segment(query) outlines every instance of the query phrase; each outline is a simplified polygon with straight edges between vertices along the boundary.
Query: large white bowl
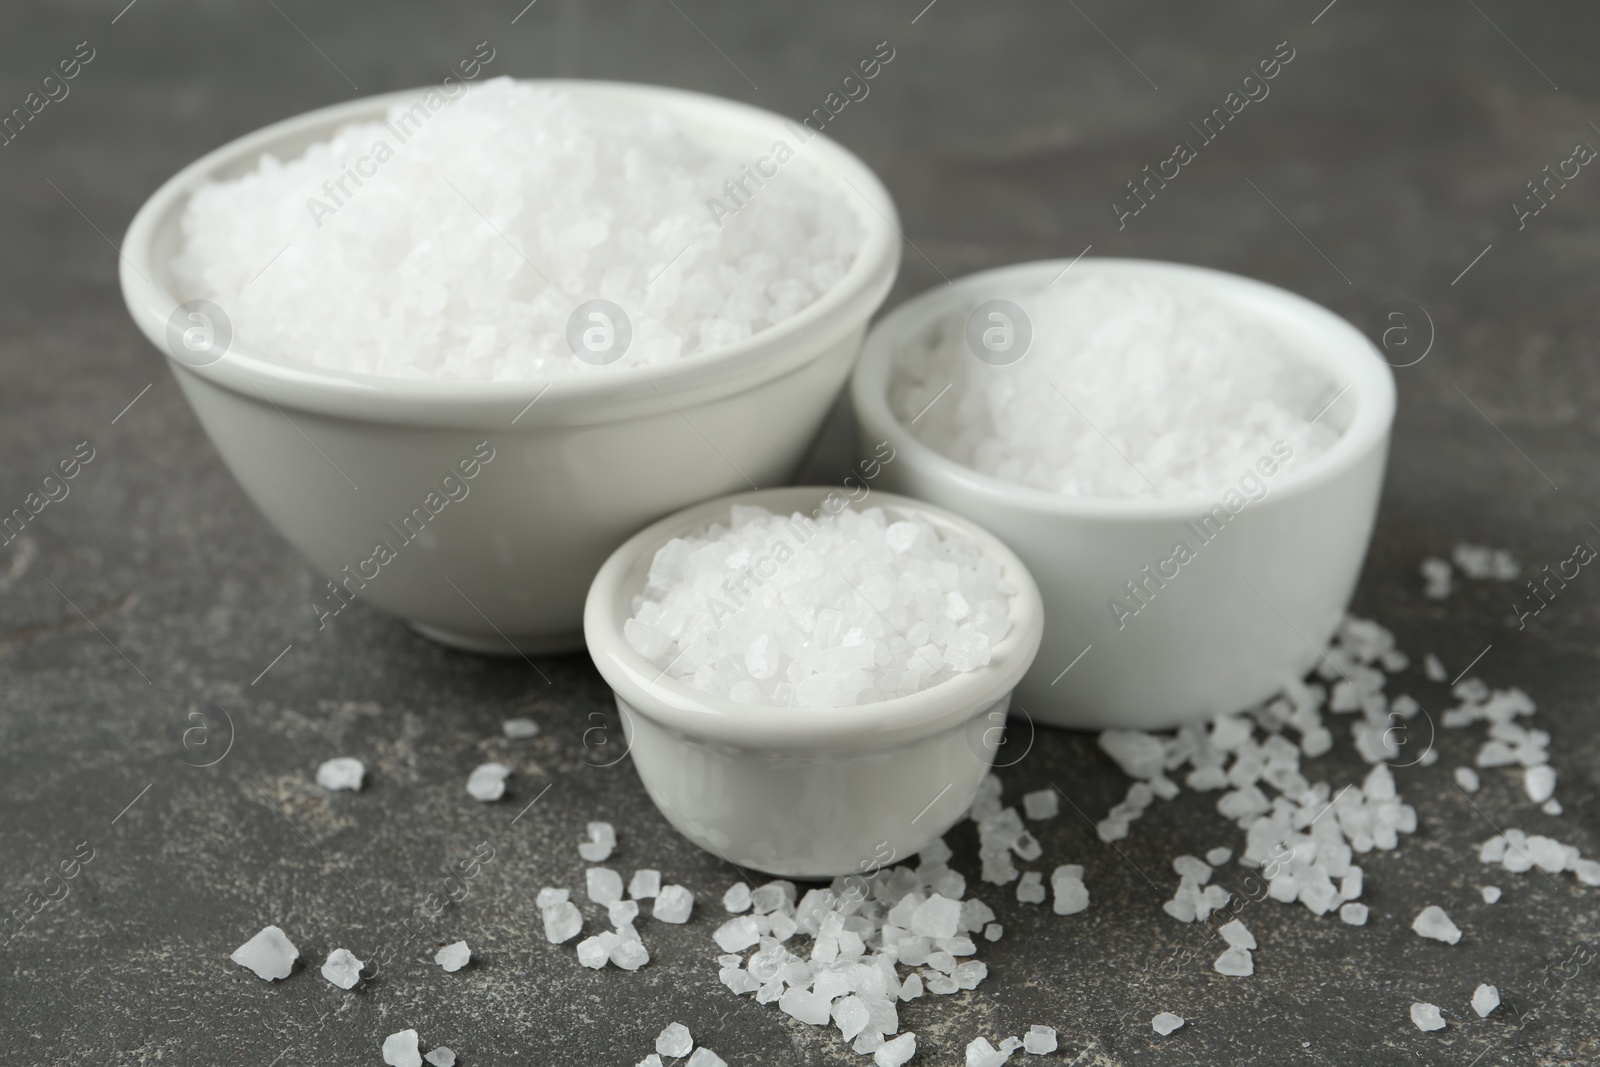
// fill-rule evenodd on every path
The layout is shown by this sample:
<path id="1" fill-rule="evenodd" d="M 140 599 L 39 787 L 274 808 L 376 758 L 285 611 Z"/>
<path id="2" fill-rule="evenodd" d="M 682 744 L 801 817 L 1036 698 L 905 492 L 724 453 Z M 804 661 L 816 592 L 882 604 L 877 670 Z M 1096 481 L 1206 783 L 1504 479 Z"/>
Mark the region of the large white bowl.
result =
<path id="1" fill-rule="evenodd" d="M 976 524 L 920 502 L 873 490 L 857 507 L 883 507 L 893 518 L 914 515 L 971 539 L 1000 566 L 1017 591 L 1010 599 L 1011 630 L 994 648 L 991 663 L 912 695 L 867 705 L 833 708 L 775 708 L 741 704 L 689 687 L 632 648 L 621 633 L 656 552 L 669 540 L 730 519 L 732 505 L 758 505 L 776 513 L 815 512 L 832 491 L 825 487 L 797 487 L 740 494 L 692 507 L 646 528 L 617 549 L 595 578 L 586 603 L 585 634 L 593 661 L 616 695 L 632 759 L 651 798 L 668 821 L 695 844 L 738 865 L 786 876 L 810 878 L 869 872 L 921 851 L 965 814 L 1002 741 L 1011 690 L 1031 663 L 1040 641 L 1042 621 L 1038 590 L 1017 556 Z"/>
<path id="2" fill-rule="evenodd" d="M 179 221 L 192 190 L 209 179 L 232 177 L 252 168 L 264 151 L 288 159 L 347 123 L 379 119 L 392 104 L 418 99 L 423 89 L 362 99 L 304 114 L 250 134 L 203 157 L 166 182 L 137 213 L 122 244 L 121 285 L 128 308 L 143 333 L 164 352 L 183 392 L 233 475 L 272 524 L 324 574 L 446 644 L 485 652 L 556 651 L 580 646 L 582 605 L 591 578 L 611 550 L 642 525 L 693 502 L 755 485 L 781 484 L 792 477 L 849 372 L 868 320 L 891 288 L 901 254 L 893 202 L 874 174 L 852 154 L 823 137 L 813 138 L 791 165 L 840 190 L 858 216 L 865 236 L 860 252 L 844 278 L 809 308 L 744 342 L 669 363 L 550 383 L 414 381 L 335 371 L 263 356 L 237 340 L 218 362 L 198 367 L 176 357 L 167 344 L 168 319 L 183 300 L 168 265 L 180 246 Z M 674 89 L 606 82 L 554 81 L 539 84 L 673 114 L 693 137 L 739 158 L 757 158 L 779 138 L 794 139 L 780 116 L 730 101 Z M 449 473 L 468 495 L 443 507 L 420 536 L 402 545 L 395 529 Z M 457 469 L 485 441 L 495 457 L 467 482 Z M 339 601 L 330 587 L 310 609 L 326 625 Z M 396 550 L 392 562 L 364 565 L 380 541 Z M 346 566 L 378 577 L 351 581 Z"/>
<path id="3" fill-rule="evenodd" d="M 1270 285 L 1214 270 L 1151 261 L 1084 258 L 1071 268 L 1074 279 L 1088 275 L 1157 278 L 1266 325 L 1345 390 L 1320 418 L 1343 432 L 1328 452 L 1267 479 L 1269 494 L 1233 516 L 1206 545 L 1185 527 L 1216 504 L 1224 491 L 1179 497 L 1131 499 L 1074 498 L 985 476 L 936 452 L 903 425 L 887 401 L 895 355 L 951 315 L 963 317 L 985 300 L 1007 298 L 1027 310 L 1028 295 L 1060 276 L 1068 261 L 1030 263 L 981 273 L 929 292 L 899 307 L 872 329 L 853 379 L 852 398 L 864 442 L 889 441 L 898 457 L 884 468 L 880 485 L 981 521 L 1015 550 L 1034 575 L 1044 599 L 1046 625 L 1040 656 L 1016 692 L 1016 704 L 1034 720 L 1072 728 L 1165 729 L 1255 705 L 1315 663 L 1346 609 L 1369 543 L 1384 473 L 1395 395 L 1391 369 L 1361 332 L 1323 307 Z M 1132 606 L 1123 585 L 1170 555 L 1180 538 L 1196 549 L 1196 558 L 1162 586 L 1146 585 L 1153 595 L 1135 617 L 1119 620 L 1108 604 L 1115 596 Z"/>

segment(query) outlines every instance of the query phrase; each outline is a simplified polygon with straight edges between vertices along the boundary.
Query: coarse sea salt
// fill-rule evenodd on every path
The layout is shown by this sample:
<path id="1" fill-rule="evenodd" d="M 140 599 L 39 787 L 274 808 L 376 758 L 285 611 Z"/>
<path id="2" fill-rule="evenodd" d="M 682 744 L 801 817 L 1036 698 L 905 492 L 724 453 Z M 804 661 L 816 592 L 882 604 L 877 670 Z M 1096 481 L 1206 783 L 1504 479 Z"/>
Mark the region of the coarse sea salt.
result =
<path id="1" fill-rule="evenodd" d="M 582 303 L 602 298 L 627 314 L 632 340 L 614 366 L 661 364 L 742 341 L 806 309 L 846 274 L 864 234 L 848 192 L 827 185 L 804 159 L 784 167 L 729 217 L 719 218 L 706 206 L 740 170 L 740 161 L 700 144 L 666 114 L 497 77 L 473 87 L 434 113 L 397 103 L 383 122 L 348 125 L 286 163 L 268 154 L 247 174 L 197 187 L 182 216 L 183 247 L 171 265 L 185 297 L 210 299 L 226 310 L 236 341 L 266 355 L 349 371 L 404 378 L 491 380 L 557 379 L 605 372 L 568 348 L 569 320 Z"/>
<path id="2" fill-rule="evenodd" d="M 362 788 L 365 770 L 363 763 L 358 759 L 347 757 L 328 759 L 319 766 L 316 776 L 318 785 L 331 791 L 343 790 L 358 791 Z"/>
<path id="3" fill-rule="evenodd" d="M 506 779 L 511 770 L 502 764 L 491 762 L 479 766 L 470 773 L 465 789 L 473 798 L 483 802 L 492 802 L 498 800 L 504 795 Z"/>
<path id="4" fill-rule="evenodd" d="M 388 1036 L 384 1041 L 382 1047 L 382 1056 L 384 1063 L 394 1067 L 421 1067 L 422 1061 L 418 1045 L 418 1032 L 414 1029 L 407 1029 Z"/>
<path id="5" fill-rule="evenodd" d="M 434 1067 L 454 1067 L 457 1057 L 453 1050 L 447 1046 L 441 1046 L 425 1054 L 425 1061 Z"/>
<path id="6" fill-rule="evenodd" d="M 909 695 L 990 662 L 993 648 L 1010 630 L 1007 599 L 1015 590 L 1002 576 L 999 563 L 963 535 L 938 529 L 921 517 L 893 519 L 881 508 L 783 516 L 759 507 L 733 506 L 728 525 L 716 524 L 698 534 L 672 539 L 655 554 L 647 582 L 622 630 L 630 645 L 668 673 L 695 688 L 745 704 L 784 707 L 832 707 L 864 704 Z"/>
<path id="7" fill-rule="evenodd" d="M 363 963 L 345 948 L 336 948 L 328 956 L 321 968 L 321 974 L 326 980 L 342 989 L 351 989 L 358 983 Z"/>
<path id="8" fill-rule="evenodd" d="M 1411 1019 L 1418 1029 L 1427 1032 L 1446 1028 L 1446 1023 L 1439 1008 L 1434 1004 L 1423 1002 L 1414 1002 L 1411 1006 Z"/>
<path id="9" fill-rule="evenodd" d="M 1428 905 L 1413 920 L 1412 929 L 1421 936 L 1453 945 L 1460 942 L 1462 935 L 1461 931 L 1443 910 L 1435 905 Z"/>
<path id="10" fill-rule="evenodd" d="M 586 828 L 586 838 L 577 845 L 580 857 L 590 863 L 604 862 L 610 856 L 616 844 L 616 836 L 612 824 L 605 822 L 589 822 Z"/>
<path id="11" fill-rule="evenodd" d="M 288 977 L 299 955 L 298 950 L 281 929 L 275 925 L 268 925 L 229 955 L 232 961 L 251 970 L 263 980 L 279 980 Z"/>
<path id="12" fill-rule="evenodd" d="M 530 718 L 524 717 L 518 717 L 504 720 L 502 724 L 503 733 L 506 738 L 512 740 L 525 740 L 538 735 L 540 728 L 536 722 Z"/>
<path id="13" fill-rule="evenodd" d="M 1163 1011 L 1155 1016 L 1152 1020 L 1152 1026 L 1155 1032 L 1165 1037 L 1185 1025 L 1186 1019 L 1172 1012 Z"/>
<path id="14" fill-rule="evenodd" d="M 465 941 L 458 941 L 438 949 L 435 955 L 435 962 L 443 969 L 448 972 L 458 971 L 467 965 L 471 958 L 471 950 Z"/>
<path id="15" fill-rule="evenodd" d="M 1264 458 L 1275 474 L 1283 461 L 1301 464 L 1327 449 L 1339 435 L 1330 418 L 1312 421 L 1337 394 L 1335 383 L 1260 322 L 1220 301 L 1204 300 L 1163 281 L 1091 276 L 1010 295 L 1027 316 L 1032 344 L 1020 358 L 1000 367 L 976 357 L 968 342 L 967 307 L 935 323 L 899 353 L 889 395 L 892 408 L 923 442 L 953 460 L 997 478 L 1076 497 L 1166 496 L 1228 490 L 1246 476 L 1265 486 L 1256 464 Z"/>

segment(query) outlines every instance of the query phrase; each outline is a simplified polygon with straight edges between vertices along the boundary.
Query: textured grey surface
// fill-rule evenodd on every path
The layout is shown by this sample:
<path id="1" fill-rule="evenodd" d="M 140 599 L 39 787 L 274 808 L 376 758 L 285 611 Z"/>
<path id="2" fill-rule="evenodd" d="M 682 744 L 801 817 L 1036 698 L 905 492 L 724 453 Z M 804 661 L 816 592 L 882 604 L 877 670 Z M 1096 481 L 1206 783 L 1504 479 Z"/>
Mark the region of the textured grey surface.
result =
<path id="1" fill-rule="evenodd" d="M 626 764 L 597 768 L 618 746 L 607 693 L 581 655 L 526 665 L 447 652 L 360 606 L 318 634 L 307 607 L 316 579 L 243 498 L 120 303 L 112 244 L 158 182 L 210 148 L 275 119 L 357 95 L 430 82 L 483 39 L 498 50 L 491 72 L 655 81 L 716 92 L 796 115 L 816 106 L 849 66 L 887 38 L 897 58 L 830 130 L 877 168 L 899 201 L 909 246 L 892 304 L 948 275 L 1083 250 L 1203 263 L 1287 285 L 1370 328 L 1384 300 L 1419 300 L 1438 332 L 1429 358 L 1397 373 L 1401 400 L 1383 512 L 1355 606 L 1457 670 L 1491 643 L 1475 674 L 1529 690 L 1554 741 L 1564 817 L 1533 812 L 1510 777 L 1490 773 L 1475 808 L 1447 784 L 1478 734 L 1440 737 L 1441 762 L 1399 774 L 1422 825 L 1400 851 L 1370 858 L 1365 930 L 1269 903 L 1250 907 L 1259 971 L 1244 981 L 1212 974 L 1210 945 L 1182 967 L 1168 963 L 1193 934 L 1161 913 L 1172 855 L 1238 840 L 1206 801 L 1158 805 L 1116 853 L 1071 809 L 1041 831 L 1048 863 L 1083 862 L 1095 904 L 1067 920 L 990 893 L 1008 933 L 983 951 L 992 975 L 978 991 L 906 1006 L 925 1064 L 958 1064 L 966 1041 L 1048 1023 L 1062 1031 L 1061 1063 L 1596 1063 L 1596 968 L 1562 980 L 1546 969 L 1599 942 L 1593 890 L 1481 869 L 1470 850 L 1494 819 L 1596 851 L 1596 579 L 1586 573 L 1522 631 L 1503 585 L 1473 584 L 1442 605 L 1419 597 L 1416 563 L 1462 539 L 1509 546 L 1535 569 L 1596 538 L 1596 231 L 1600 178 L 1587 169 L 1519 233 L 1510 204 L 1525 182 L 1598 134 L 1593 8 L 1492 2 L 1082 3 L 737 5 L 703 0 L 576 1 L 480 3 L 313 4 L 305 0 L 81 0 L 0 11 L 0 108 L 8 110 L 83 39 L 96 58 L 0 155 L 0 503 L 8 511 L 82 440 L 97 452 L 70 490 L 0 554 L 0 893 L 9 912 L 83 841 L 95 857 L 0 953 L 0 1043 L 13 1063 L 378 1063 L 381 1038 L 408 1025 L 477 1063 L 634 1064 L 675 1019 L 736 1065 L 861 1062 L 829 1032 L 810 1029 L 717 985 L 709 932 L 730 869 L 672 834 Z M 539 884 L 581 884 L 575 837 L 592 817 L 619 826 L 618 867 L 657 866 L 702 896 L 688 927 L 643 926 L 655 960 L 638 973 L 588 971 L 540 937 L 532 896 Z M 1119 232 L 1106 203 L 1285 39 L 1297 57 L 1216 143 Z M 1045 732 L 1005 778 L 1009 797 L 1053 782 L 1096 818 L 1126 785 L 1086 736 Z M 286 928 L 312 966 L 269 986 L 229 963 L 226 954 L 269 921 Z M 399 924 L 443 886 L 444 868 L 487 840 L 497 850 L 462 900 L 409 936 Z M 314 968 L 338 944 L 367 957 L 393 945 L 394 964 L 350 994 L 327 985 Z M 366 759 L 372 781 L 360 795 L 324 796 L 312 780 L 318 761 L 342 753 Z M 518 768 L 505 802 L 479 806 L 461 791 L 467 770 L 490 755 Z M 1425 903 L 1444 904 L 1466 933 L 1454 949 L 1417 939 L 1405 927 Z M 446 975 L 430 962 L 436 944 L 465 937 L 475 949 L 470 969 Z M 1497 983 L 1509 1007 L 1481 1022 L 1466 1007 L 1478 981 Z M 1341 734 L 1315 776 L 1342 781 L 1361 769 Z M 1443 1005 L 1451 1028 L 1422 1035 L 1407 1020 L 1413 999 Z M 523 712 L 545 726 L 534 742 L 501 741 L 499 720 Z M 812 475 L 830 479 L 845 447 L 835 420 Z M 1396 683 L 1436 710 L 1447 698 L 1415 670 Z M 1147 1020 L 1165 1008 L 1191 1022 L 1158 1040 Z M 1494 908 L 1474 902 L 1487 879 L 1507 892 Z M 970 855 L 970 825 L 950 838 Z"/>

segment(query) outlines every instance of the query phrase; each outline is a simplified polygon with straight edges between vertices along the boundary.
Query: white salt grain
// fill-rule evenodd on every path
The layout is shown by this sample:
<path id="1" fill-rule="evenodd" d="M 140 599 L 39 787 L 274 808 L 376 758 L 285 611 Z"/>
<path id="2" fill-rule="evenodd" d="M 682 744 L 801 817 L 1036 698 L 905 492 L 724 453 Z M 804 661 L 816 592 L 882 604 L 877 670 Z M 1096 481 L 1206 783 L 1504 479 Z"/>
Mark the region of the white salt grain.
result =
<path id="1" fill-rule="evenodd" d="M 1023 1048 L 1026 1053 L 1034 1055 L 1044 1055 L 1056 1050 L 1058 1046 L 1056 1029 L 1041 1025 L 1031 1025 L 1029 1031 L 1023 1038 Z"/>
<path id="2" fill-rule="evenodd" d="M 694 1050 L 686 1063 L 685 1067 L 727 1067 L 726 1061 L 711 1050 L 703 1046 Z"/>
<path id="3" fill-rule="evenodd" d="M 726 911 L 734 914 L 743 913 L 751 908 L 751 891 L 749 885 L 741 881 L 733 884 L 725 893 L 722 902 Z"/>
<path id="4" fill-rule="evenodd" d="M 1209 302 L 1163 280 L 1092 277 L 1010 294 L 1030 321 L 1032 342 L 1024 357 L 1000 367 L 975 357 L 967 342 L 968 306 L 931 325 L 900 352 L 890 387 L 890 406 L 924 443 L 957 462 L 1000 479 L 1075 497 L 1123 497 L 1212 492 L 1245 502 L 1244 488 L 1257 500 L 1270 483 L 1261 472 L 1304 463 L 1322 452 L 1339 436 L 1334 421 L 1312 419 L 1335 398 L 1338 388 L 1320 368 L 1298 356 L 1270 326 L 1222 302 Z"/>
<path id="5" fill-rule="evenodd" d="M 319 766 L 316 775 L 318 785 L 331 791 L 342 790 L 358 791 L 362 788 L 365 770 L 364 765 L 358 758 L 340 757 L 327 760 Z"/>
<path id="6" fill-rule="evenodd" d="M 680 885 L 669 885 L 661 887 L 655 898 L 652 913 L 656 920 L 668 923 L 679 924 L 688 923 L 694 902 L 693 893 Z"/>
<path id="7" fill-rule="evenodd" d="M 1353 926 L 1365 926 L 1369 916 L 1369 909 L 1367 905 L 1357 902 L 1350 902 L 1340 906 L 1339 915 L 1342 921 Z"/>
<path id="8" fill-rule="evenodd" d="M 751 916 L 739 916 L 725 922 L 715 931 L 714 939 L 725 952 L 739 952 L 758 943 L 761 936 L 759 926 Z"/>
<path id="9" fill-rule="evenodd" d="M 587 895 L 592 903 L 603 905 L 622 899 L 623 888 L 620 874 L 613 870 L 601 867 L 589 867 L 585 874 Z"/>
<path id="10" fill-rule="evenodd" d="M 431 115 L 421 104 L 394 104 L 387 122 L 348 124 L 287 162 L 266 156 L 252 172 L 196 188 L 182 215 L 184 246 L 171 265 L 187 298 L 209 298 L 228 310 L 237 340 L 264 354 L 350 371 L 396 377 L 490 381 L 566 378 L 673 361 L 751 337 L 810 305 L 846 273 L 862 240 L 856 208 L 798 159 L 743 203 L 723 201 L 725 180 L 740 173 L 740 160 L 691 136 L 673 116 L 622 103 L 496 77 L 472 86 Z M 630 317 L 632 342 L 611 368 L 574 358 L 567 341 L 568 321 L 579 304 L 598 297 L 614 302 Z"/>
<path id="11" fill-rule="evenodd" d="M 605 822 L 589 822 L 586 827 L 586 839 L 578 844 L 579 857 L 590 863 L 599 863 L 609 858 L 616 845 L 616 836 L 612 824 Z"/>
<path id="12" fill-rule="evenodd" d="M 382 1047 L 383 1062 L 391 1067 L 422 1067 L 422 1058 L 418 1049 L 418 1035 L 415 1029 L 407 1029 L 388 1036 L 384 1041 Z"/>
<path id="13" fill-rule="evenodd" d="M 1546 764 L 1527 768 L 1524 772 L 1524 788 L 1530 800 L 1536 804 L 1541 804 L 1550 799 L 1555 788 L 1557 776 L 1555 770 Z"/>
<path id="14" fill-rule="evenodd" d="M 1025 794 L 1022 798 L 1025 817 L 1031 821 L 1045 820 L 1056 817 L 1059 812 L 1059 799 L 1055 789 L 1045 789 Z"/>
<path id="15" fill-rule="evenodd" d="M 299 954 L 297 949 L 277 925 L 268 925 L 229 955 L 232 961 L 251 970 L 262 980 L 278 980 L 288 977 Z"/>
<path id="16" fill-rule="evenodd" d="M 999 940 L 1003 935 L 1004 929 L 1001 923 L 990 923 L 985 925 L 982 932 L 984 937 L 987 941 L 994 942 Z"/>
<path id="17" fill-rule="evenodd" d="M 1224 940 L 1230 946 L 1254 951 L 1258 946 L 1255 938 L 1240 920 L 1236 919 L 1227 923 L 1218 929 L 1218 933 Z"/>
<path id="18" fill-rule="evenodd" d="M 874 1067 L 901 1067 L 916 1054 L 916 1038 L 914 1033 L 906 1032 L 886 1042 L 878 1048 L 874 1054 Z"/>
<path id="19" fill-rule="evenodd" d="M 638 901 L 630 899 L 612 901 L 607 904 L 608 919 L 615 928 L 630 927 L 638 915 L 640 910 Z"/>
<path id="20" fill-rule="evenodd" d="M 1042 880 L 1042 875 L 1034 870 L 1023 873 L 1016 889 L 1016 897 L 1019 902 L 1031 904 L 1042 904 L 1046 898 L 1046 893 Z"/>
<path id="21" fill-rule="evenodd" d="M 1448 678 L 1448 674 L 1441 660 L 1431 652 L 1424 656 L 1424 672 L 1428 680 L 1438 683 L 1444 683 Z"/>
<path id="22" fill-rule="evenodd" d="M 1411 1019 L 1418 1029 L 1427 1032 L 1446 1028 L 1446 1023 L 1439 1008 L 1431 1003 L 1419 1002 L 1414 1002 L 1411 1007 Z"/>
<path id="23" fill-rule="evenodd" d="M 504 795 L 506 779 L 511 770 L 502 764 L 491 762 L 479 766 L 472 771 L 466 785 L 467 792 L 474 798 L 483 802 L 490 802 L 498 800 Z"/>
<path id="24" fill-rule="evenodd" d="M 653 869 L 639 869 L 634 872 L 628 886 L 628 895 L 635 900 L 654 899 L 661 888 L 660 871 Z"/>
<path id="25" fill-rule="evenodd" d="M 1205 861 L 1214 868 L 1224 865 L 1231 859 L 1233 854 L 1231 849 L 1224 847 L 1218 847 L 1210 850 L 1205 854 Z"/>
<path id="26" fill-rule="evenodd" d="M 336 948 L 329 955 L 321 968 L 321 974 L 328 981 L 338 987 L 347 990 L 353 988 L 359 980 L 363 963 L 354 954 L 343 948 Z"/>
<path id="27" fill-rule="evenodd" d="M 579 961 L 583 966 L 595 969 L 603 968 L 609 960 L 610 950 L 605 940 L 601 936 L 597 935 L 584 939 L 577 947 L 577 954 Z"/>
<path id="28" fill-rule="evenodd" d="M 581 932 L 583 921 L 581 912 L 574 904 L 567 900 L 563 899 L 542 910 L 542 917 L 547 940 L 553 944 L 564 943 Z"/>
<path id="29" fill-rule="evenodd" d="M 1500 1005 L 1501 1001 L 1497 987 L 1487 984 L 1480 984 L 1476 989 L 1471 999 L 1471 1006 L 1480 1018 L 1486 1017 Z"/>
<path id="30" fill-rule="evenodd" d="M 1163 1011 L 1155 1016 L 1152 1020 L 1152 1025 L 1155 1032 L 1163 1036 L 1167 1036 L 1184 1025 L 1186 1021 L 1183 1017 L 1171 1012 Z"/>
<path id="31" fill-rule="evenodd" d="M 1440 907 L 1431 904 L 1416 916 L 1411 928 L 1421 936 L 1453 945 L 1459 942 L 1462 935 L 1460 930 Z"/>
<path id="32" fill-rule="evenodd" d="M 655 1041 L 655 1051 L 663 1057 L 676 1058 L 686 1056 L 692 1051 L 694 1045 L 690 1031 L 682 1023 L 672 1022 L 660 1032 Z"/>
<path id="33" fill-rule="evenodd" d="M 503 735 L 507 738 L 513 740 L 522 740 L 531 738 L 538 735 L 540 728 L 536 722 L 530 718 L 519 717 L 504 720 L 502 724 Z"/>
<path id="34" fill-rule="evenodd" d="M 425 1060 L 434 1067 L 454 1067 L 457 1057 L 453 1050 L 447 1046 L 441 1046 L 426 1054 Z"/>
<path id="35" fill-rule="evenodd" d="M 1461 766 L 1454 769 L 1454 780 L 1458 787 L 1465 792 L 1474 793 L 1478 791 L 1481 785 L 1479 776 L 1475 770 L 1466 766 Z"/>
<path id="36" fill-rule="evenodd" d="M 1489 904 L 1497 903 L 1500 899 L 1502 894 L 1498 886 L 1483 886 L 1480 891 L 1484 903 Z"/>
<path id="37" fill-rule="evenodd" d="M 917 518 L 892 522 L 881 508 L 777 516 L 760 507 L 734 506 L 728 523 L 670 541 L 654 555 L 648 578 L 622 631 L 632 647 L 687 685 L 737 702 L 772 707 L 832 707 L 864 704 L 909 695 L 989 663 L 993 647 L 1009 633 L 1008 600 L 1013 590 L 1002 578 L 998 564 L 966 537 Z M 958 593 L 974 608 L 959 621 L 948 618 L 944 605 L 950 593 Z M 914 532 L 908 548 L 897 550 L 888 532 L 906 526 Z"/>
<path id="38" fill-rule="evenodd" d="M 1249 950 L 1238 947 L 1230 947 L 1222 953 L 1214 963 L 1214 969 L 1219 973 L 1227 976 L 1240 977 L 1253 975 L 1253 960 Z"/>
<path id="39" fill-rule="evenodd" d="M 436 963 L 448 972 L 458 971 L 467 965 L 471 957 L 471 950 L 465 941 L 457 941 L 438 950 L 434 958 Z"/>
<path id="40" fill-rule="evenodd" d="M 967 1047 L 965 1054 L 965 1067 L 1001 1067 L 1009 1060 L 1011 1053 L 998 1050 L 984 1037 L 975 1038 Z"/>
<path id="41" fill-rule="evenodd" d="M 661 1057 L 655 1053 L 650 1053 L 635 1066 L 638 1067 L 664 1067 Z"/>

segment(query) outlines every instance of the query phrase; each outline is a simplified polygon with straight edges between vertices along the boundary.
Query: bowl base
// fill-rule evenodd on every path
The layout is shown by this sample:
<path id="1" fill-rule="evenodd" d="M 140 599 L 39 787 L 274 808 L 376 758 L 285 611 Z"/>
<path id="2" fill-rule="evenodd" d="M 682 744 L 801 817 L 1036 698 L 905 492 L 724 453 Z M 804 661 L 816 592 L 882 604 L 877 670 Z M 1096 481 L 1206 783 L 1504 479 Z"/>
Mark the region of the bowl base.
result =
<path id="1" fill-rule="evenodd" d="M 461 631 L 408 620 L 408 625 L 417 632 L 433 641 L 454 649 L 485 655 L 506 657 L 571 653 L 583 649 L 584 643 L 581 631 L 552 635 L 514 635 Z"/>

